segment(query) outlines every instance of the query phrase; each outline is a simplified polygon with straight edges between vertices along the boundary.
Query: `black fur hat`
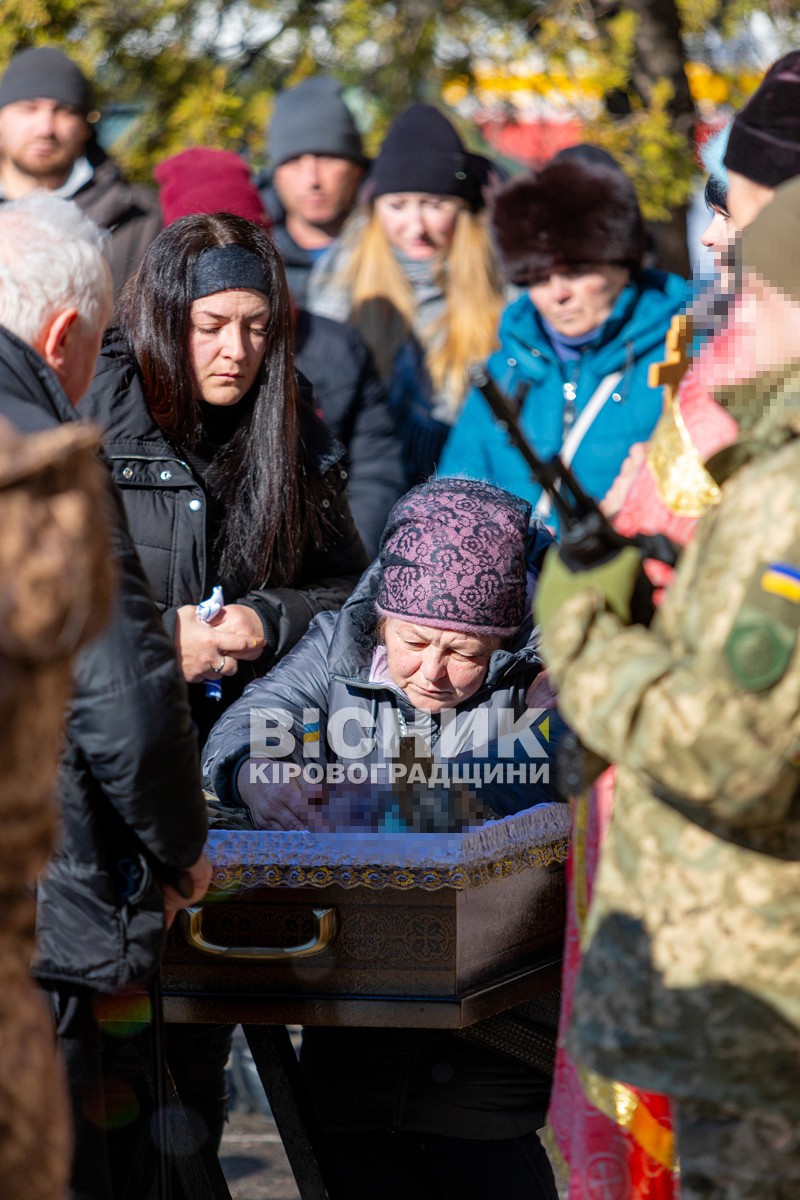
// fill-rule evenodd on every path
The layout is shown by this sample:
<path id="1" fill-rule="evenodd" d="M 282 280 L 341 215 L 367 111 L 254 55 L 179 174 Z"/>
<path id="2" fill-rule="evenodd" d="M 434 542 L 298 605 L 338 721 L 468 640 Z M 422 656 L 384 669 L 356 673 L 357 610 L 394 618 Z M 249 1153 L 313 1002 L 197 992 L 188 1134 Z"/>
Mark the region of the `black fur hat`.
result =
<path id="1" fill-rule="evenodd" d="M 621 168 L 576 157 L 551 162 L 538 173 L 513 179 L 495 194 L 492 215 L 493 231 L 501 265 L 510 281 L 521 286 L 529 286 L 557 266 L 584 263 L 620 263 L 636 270 L 641 264 L 645 241 L 645 228 L 633 185 Z"/>

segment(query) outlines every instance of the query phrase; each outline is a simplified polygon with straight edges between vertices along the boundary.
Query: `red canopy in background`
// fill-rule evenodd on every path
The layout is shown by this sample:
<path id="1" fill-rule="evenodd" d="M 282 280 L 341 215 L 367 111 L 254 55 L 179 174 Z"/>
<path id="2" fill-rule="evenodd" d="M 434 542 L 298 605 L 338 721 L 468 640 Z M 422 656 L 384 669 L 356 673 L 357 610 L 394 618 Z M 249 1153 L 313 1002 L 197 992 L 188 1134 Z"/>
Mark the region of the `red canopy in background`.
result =
<path id="1" fill-rule="evenodd" d="M 576 119 L 558 120 L 542 118 L 529 121 L 504 120 L 490 117 L 477 117 L 476 122 L 488 146 L 500 156 L 530 167 L 538 167 L 547 162 L 561 150 L 584 140 L 583 125 Z M 716 123 L 700 122 L 695 126 L 695 141 L 698 149 L 708 136 L 721 127 L 726 119 L 723 115 Z"/>

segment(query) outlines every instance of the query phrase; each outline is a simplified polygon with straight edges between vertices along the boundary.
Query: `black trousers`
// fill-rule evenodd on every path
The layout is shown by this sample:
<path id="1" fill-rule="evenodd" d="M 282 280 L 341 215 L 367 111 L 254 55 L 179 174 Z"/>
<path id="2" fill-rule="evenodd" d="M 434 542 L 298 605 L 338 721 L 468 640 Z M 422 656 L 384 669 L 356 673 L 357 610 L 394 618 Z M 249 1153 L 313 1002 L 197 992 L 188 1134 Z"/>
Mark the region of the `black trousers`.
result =
<path id="1" fill-rule="evenodd" d="M 498 1140 L 459 1139 L 426 1134 L 394 1133 L 367 1130 L 360 1133 L 341 1134 L 325 1138 L 326 1161 L 336 1195 L 347 1200 L 407 1200 L 412 1197 L 416 1200 L 558 1200 L 553 1171 L 546 1153 L 535 1131 L 517 1138 Z"/>
<path id="2" fill-rule="evenodd" d="M 411 1195 L 417 1200 L 557 1200 L 552 1167 L 535 1131 L 542 1124 L 550 1090 L 550 1079 L 517 1059 L 446 1032 L 421 1030 L 308 1028 L 304 1032 L 301 1067 L 324 1138 L 324 1157 L 336 1195 L 349 1200 L 404 1200 Z"/>
<path id="3" fill-rule="evenodd" d="M 117 1116 L 108 1137 L 114 1200 L 139 1200 L 130 1193 L 130 1177 L 134 1166 L 144 1154 L 155 1164 L 158 1147 L 158 1123 L 153 1084 L 153 1044 L 149 1031 L 123 1040 L 106 1038 L 103 1047 L 103 1064 L 108 1108 Z M 188 1143 L 196 1152 L 209 1145 L 218 1152 L 227 1110 L 225 1066 L 230 1049 L 233 1027 L 227 1026 L 170 1024 L 165 1027 L 166 1059 L 186 1119 Z M 175 1200 L 181 1200 L 184 1192 L 173 1169 L 172 1189 Z"/>
<path id="4" fill-rule="evenodd" d="M 109 1116 L 104 1085 L 103 1056 L 103 1036 L 96 1017 L 95 1004 L 96 994 L 90 989 L 64 985 L 48 989 L 47 993 L 54 1017 L 60 1050 L 66 1069 L 72 1116 L 74 1144 L 69 1200 L 108 1200 L 113 1196 L 108 1141 Z"/>
<path id="5" fill-rule="evenodd" d="M 124 997 L 106 997 L 86 988 L 58 984 L 47 991 L 56 1026 L 60 1051 L 65 1064 L 72 1114 L 74 1142 L 70 1200 L 122 1200 L 128 1189 L 132 1167 L 144 1151 L 155 1161 L 157 1128 L 152 1081 L 154 1052 L 151 1022 L 145 1017 L 140 1022 L 121 1023 L 131 1002 Z M 193 1140 L 198 1147 L 207 1141 L 218 1151 L 226 1114 L 225 1065 L 229 1053 L 233 1026 L 170 1025 L 166 1027 L 167 1060 L 184 1108 Z M 102 1019 L 113 1015 L 117 1020 L 111 1025 Z"/>

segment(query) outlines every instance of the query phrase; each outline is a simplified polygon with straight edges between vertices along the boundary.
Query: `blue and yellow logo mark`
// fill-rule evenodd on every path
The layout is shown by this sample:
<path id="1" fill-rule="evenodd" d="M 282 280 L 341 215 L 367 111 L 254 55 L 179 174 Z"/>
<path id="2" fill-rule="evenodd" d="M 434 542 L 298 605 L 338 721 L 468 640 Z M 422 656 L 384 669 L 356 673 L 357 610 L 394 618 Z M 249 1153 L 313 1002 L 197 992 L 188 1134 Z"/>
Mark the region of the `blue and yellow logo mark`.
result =
<path id="1" fill-rule="evenodd" d="M 320 720 L 313 723 L 304 724 L 303 729 L 303 733 L 304 755 L 316 756 L 319 752 L 320 730 Z"/>

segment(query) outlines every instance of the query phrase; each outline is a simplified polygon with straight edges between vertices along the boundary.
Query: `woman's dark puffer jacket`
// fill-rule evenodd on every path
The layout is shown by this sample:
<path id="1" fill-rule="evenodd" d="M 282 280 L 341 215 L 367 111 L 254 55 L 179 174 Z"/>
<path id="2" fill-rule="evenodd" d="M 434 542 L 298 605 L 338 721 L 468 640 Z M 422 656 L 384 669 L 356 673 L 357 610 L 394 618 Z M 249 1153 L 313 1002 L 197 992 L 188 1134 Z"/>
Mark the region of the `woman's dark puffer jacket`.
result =
<path id="1" fill-rule="evenodd" d="M 405 488 L 401 443 L 388 403 L 386 392 L 366 344 L 352 326 L 301 310 L 297 315 L 295 342 L 295 361 L 298 368 L 310 381 L 320 414 L 331 431 L 346 449 L 349 478 L 347 494 L 354 521 L 371 556 L 375 556 L 389 512 Z"/>
<path id="2" fill-rule="evenodd" d="M 186 460 L 169 444 L 148 410 L 136 366 L 120 339 L 112 339 L 103 349 L 91 388 L 79 405 L 81 415 L 100 424 L 106 432 L 104 451 L 111 463 L 114 479 L 121 491 L 132 536 L 169 636 L 174 637 L 177 608 L 206 598 L 219 580 L 210 577 L 206 527 L 207 494 Z M 339 608 L 352 590 L 368 559 L 350 514 L 345 494 L 348 475 L 342 464 L 343 451 L 308 406 L 303 408 L 303 434 L 318 470 L 331 484 L 327 505 L 331 531 L 323 548 L 310 546 L 303 557 L 294 588 L 255 588 L 244 596 L 225 596 L 226 601 L 253 607 L 262 620 L 268 649 L 255 664 L 242 662 L 237 676 L 223 679 L 223 707 L 239 694 L 247 682 L 288 651 L 302 636 L 316 612 Z M 203 708 L 203 685 L 189 685 L 190 697 L 195 718 Z"/>

